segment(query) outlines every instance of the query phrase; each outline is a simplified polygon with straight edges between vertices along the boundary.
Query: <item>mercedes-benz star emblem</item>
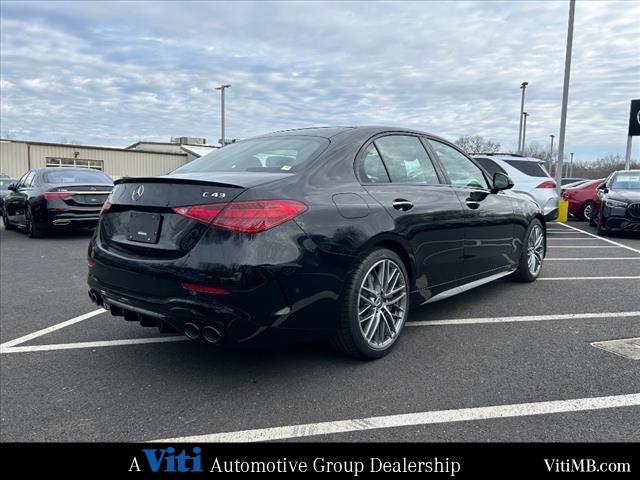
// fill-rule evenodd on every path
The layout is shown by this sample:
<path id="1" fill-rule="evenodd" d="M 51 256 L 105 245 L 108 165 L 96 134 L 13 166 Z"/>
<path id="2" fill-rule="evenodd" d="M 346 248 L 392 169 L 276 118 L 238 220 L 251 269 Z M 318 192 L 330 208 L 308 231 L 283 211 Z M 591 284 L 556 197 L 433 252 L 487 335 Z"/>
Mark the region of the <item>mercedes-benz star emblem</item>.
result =
<path id="1" fill-rule="evenodd" d="M 142 196 L 144 192 L 144 186 L 142 185 L 138 185 L 133 191 L 131 196 L 132 200 L 136 201 L 140 199 Z"/>

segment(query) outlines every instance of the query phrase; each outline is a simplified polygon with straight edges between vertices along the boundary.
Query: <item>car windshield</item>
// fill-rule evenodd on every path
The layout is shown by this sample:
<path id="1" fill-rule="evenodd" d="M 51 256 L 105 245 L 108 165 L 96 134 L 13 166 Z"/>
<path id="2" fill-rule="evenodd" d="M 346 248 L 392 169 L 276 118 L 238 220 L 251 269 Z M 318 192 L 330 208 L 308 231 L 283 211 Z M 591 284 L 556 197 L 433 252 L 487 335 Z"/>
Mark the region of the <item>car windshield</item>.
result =
<path id="1" fill-rule="evenodd" d="M 106 175 L 98 171 L 88 169 L 84 170 L 59 170 L 52 167 L 51 171 L 46 172 L 45 177 L 45 182 L 52 184 L 88 184 L 109 185 L 113 184 L 112 180 Z"/>
<path id="2" fill-rule="evenodd" d="M 7 190 L 8 186 L 16 182 L 16 180 L 11 178 L 4 178 L 0 179 L 0 190 Z"/>
<path id="3" fill-rule="evenodd" d="M 640 190 L 640 172 L 636 173 L 625 172 L 621 172 L 616 174 L 613 178 L 611 184 L 611 189 L 620 190 Z"/>
<path id="4" fill-rule="evenodd" d="M 274 137 L 251 140 L 235 143 L 209 153 L 177 169 L 173 173 L 187 173 L 229 171 L 266 172 L 293 173 L 302 164 L 324 149 L 330 143 L 327 139 L 315 137 L 294 136 L 296 137 Z"/>

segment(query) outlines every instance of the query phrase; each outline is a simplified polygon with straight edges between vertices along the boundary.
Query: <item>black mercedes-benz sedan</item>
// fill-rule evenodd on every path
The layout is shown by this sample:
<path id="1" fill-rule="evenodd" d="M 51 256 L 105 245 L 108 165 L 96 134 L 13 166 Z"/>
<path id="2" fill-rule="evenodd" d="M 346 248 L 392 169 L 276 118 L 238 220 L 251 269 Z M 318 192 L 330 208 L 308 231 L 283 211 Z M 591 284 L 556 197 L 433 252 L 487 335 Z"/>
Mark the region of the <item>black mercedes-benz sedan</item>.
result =
<path id="1" fill-rule="evenodd" d="M 535 202 L 505 192 L 513 185 L 507 174 L 497 173 L 492 179 L 460 149 L 441 138 L 417 131 L 375 127 L 341 127 L 283 131 L 235 143 L 200 158 L 162 177 L 118 179 L 104 209 L 88 250 L 90 299 L 117 315 L 147 326 L 158 325 L 162 331 L 179 330 L 192 339 L 213 343 L 247 343 L 257 338 L 271 339 L 279 332 L 328 335 L 337 349 L 356 358 L 376 358 L 385 355 L 398 341 L 410 308 L 442 299 L 507 275 L 524 282 L 534 281 L 540 273 L 546 248 L 544 216 Z"/>
<path id="2" fill-rule="evenodd" d="M 6 229 L 13 229 L 19 227 L 25 230 L 29 237 L 35 238 L 44 236 L 53 229 L 92 227 L 96 226 L 102 206 L 113 187 L 112 179 L 102 172 L 85 168 L 42 168 L 31 170 L 25 174 L 15 183 L 9 186 L 9 194 L 4 198 L 3 221 Z"/>
<path id="3" fill-rule="evenodd" d="M 598 187 L 598 196 L 594 204 L 594 213 L 590 222 L 593 226 L 597 226 L 598 234 L 604 236 L 611 232 L 640 232 L 640 170 L 614 171 L 603 184 Z"/>

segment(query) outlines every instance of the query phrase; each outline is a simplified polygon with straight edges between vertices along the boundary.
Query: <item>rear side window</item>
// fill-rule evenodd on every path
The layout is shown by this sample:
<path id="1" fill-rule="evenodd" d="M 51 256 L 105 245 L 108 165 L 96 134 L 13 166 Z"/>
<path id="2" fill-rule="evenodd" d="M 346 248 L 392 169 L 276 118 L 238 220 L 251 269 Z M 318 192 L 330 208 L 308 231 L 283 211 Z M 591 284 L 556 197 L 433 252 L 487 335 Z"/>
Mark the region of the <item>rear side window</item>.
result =
<path id="1" fill-rule="evenodd" d="M 381 158 L 374 144 L 371 144 L 367 149 L 361 164 L 361 168 L 360 175 L 363 181 L 370 183 L 389 183 L 390 180 Z"/>
<path id="2" fill-rule="evenodd" d="M 402 135 L 389 135 L 375 140 L 375 144 L 383 160 L 392 182 L 399 183 L 438 184 L 440 183 L 434 167 L 422 143 L 417 137 Z"/>
<path id="3" fill-rule="evenodd" d="M 487 188 L 487 182 L 480 168 L 464 155 L 450 146 L 435 140 L 428 140 L 432 146 L 446 171 L 453 185 L 460 186 L 480 188 Z"/>
<path id="4" fill-rule="evenodd" d="M 200 173 L 226 171 L 268 172 L 292 173 L 301 165 L 326 148 L 330 142 L 326 139 L 317 137 L 292 136 L 294 137 L 276 137 L 248 140 L 226 146 L 205 155 L 179 168 L 171 173 Z"/>
<path id="5" fill-rule="evenodd" d="M 112 180 L 106 175 L 94 170 L 89 169 L 73 170 L 58 169 L 53 166 L 49 171 L 45 173 L 45 179 L 47 183 L 54 184 L 88 184 L 111 185 L 113 184 Z"/>
<path id="6" fill-rule="evenodd" d="M 516 160 L 505 160 L 505 163 L 515 168 L 519 171 L 529 176 L 536 177 L 550 177 L 544 168 L 544 166 L 534 161 Z"/>
<path id="7" fill-rule="evenodd" d="M 479 158 L 475 158 L 476 163 L 480 165 L 487 172 L 492 179 L 495 173 L 501 173 L 506 174 L 505 170 L 493 160 L 486 158 Z"/>

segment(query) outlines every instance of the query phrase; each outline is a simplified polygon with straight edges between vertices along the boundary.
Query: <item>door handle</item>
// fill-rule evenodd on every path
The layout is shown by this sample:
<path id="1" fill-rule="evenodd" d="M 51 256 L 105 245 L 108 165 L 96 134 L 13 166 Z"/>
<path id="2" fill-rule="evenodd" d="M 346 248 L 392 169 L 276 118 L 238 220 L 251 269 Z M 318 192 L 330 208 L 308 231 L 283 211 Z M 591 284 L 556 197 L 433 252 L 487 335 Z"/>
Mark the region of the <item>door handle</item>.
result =
<path id="1" fill-rule="evenodd" d="M 407 200 L 403 199 L 395 199 L 392 204 L 393 207 L 397 210 L 403 211 L 407 211 L 414 207 L 413 203 Z"/>
<path id="2" fill-rule="evenodd" d="M 476 209 L 480 206 L 480 202 L 471 200 L 468 200 L 465 202 L 468 207 L 472 209 Z"/>

